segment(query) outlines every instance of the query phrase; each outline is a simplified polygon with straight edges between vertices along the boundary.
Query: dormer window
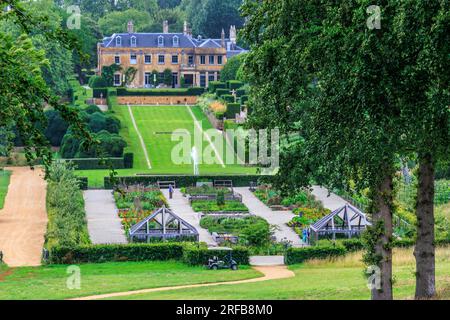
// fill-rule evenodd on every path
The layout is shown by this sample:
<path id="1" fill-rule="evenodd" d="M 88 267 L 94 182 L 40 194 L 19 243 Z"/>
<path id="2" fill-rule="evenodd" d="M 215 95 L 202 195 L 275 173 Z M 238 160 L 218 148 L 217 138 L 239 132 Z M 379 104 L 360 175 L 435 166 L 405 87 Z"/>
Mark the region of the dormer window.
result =
<path id="1" fill-rule="evenodd" d="M 131 45 L 132 47 L 136 47 L 137 41 L 136 37 L 134 36 L 132 36 L 131 39 Z"/>
<path id="2" fill-rule="evenodd" d="M 174 47 L 178 47 L 179 45 L 179 38 L 178 36 L 174 36 L 173 39 L 173 45 Z"/>
<path id="3" fill-rule="evenodd" d="M 163 36 L 159 36 L 158 39 L 158 45 L 159 47 L 163 47 L 164 45 L 164 38 Z"/>
<path id="4" fill-rule="evenodd" d="M 119 35 L 117 38 L 116 36 L 116 46 L 121 46 L 122 44 L 122 39 Z"/>

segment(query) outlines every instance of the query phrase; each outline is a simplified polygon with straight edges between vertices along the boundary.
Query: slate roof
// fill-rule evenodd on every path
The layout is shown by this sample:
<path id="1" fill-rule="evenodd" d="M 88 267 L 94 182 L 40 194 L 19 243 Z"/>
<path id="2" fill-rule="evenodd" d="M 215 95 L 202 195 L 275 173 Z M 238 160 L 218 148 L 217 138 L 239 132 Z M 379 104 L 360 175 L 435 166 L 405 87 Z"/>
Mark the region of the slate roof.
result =
<path id="1" fill-rule="evenodd" d="M 136 38 L 136 47 L 143 48 L 172 48 L 176 47 L 183 48 L 221 48 L 221 39 L 210 39 L 194 38 L 182 33 L 119 33 L 103 39 L 101 46 L 105 48 L 132 48 L 131 43 L 132 36 Z M 230 40 L 226 39 L 227 56 L 231 57 L 247 51 L 242 48 L 237 46 L 232 49 Z M 158 40 L 161 36 L 164 40 L 164 45 L 159 47 Z M 116 38 L 120 37 L 122 41 L 121 45 L 116 45 Z M 173 41 L 175 37 L 178 37 L 179 41 L 177 46 Z"/>

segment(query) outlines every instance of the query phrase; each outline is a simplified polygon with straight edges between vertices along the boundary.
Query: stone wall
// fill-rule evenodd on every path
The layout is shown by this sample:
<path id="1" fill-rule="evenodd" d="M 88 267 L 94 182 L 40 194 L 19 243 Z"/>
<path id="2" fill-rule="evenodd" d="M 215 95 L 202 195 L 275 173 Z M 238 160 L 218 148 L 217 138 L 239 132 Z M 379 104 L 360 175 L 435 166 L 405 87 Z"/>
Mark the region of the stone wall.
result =
<path id="1" fill-rule="evenodd" d="M 135 105 L 186 105 L 184 104 L 192 105 L 196 105 L 198 97 L 196 96 L 141 96 L 125 96 L 123 97 L 117 97 L 118 103 L 122 105 L 128 105 L 126 104 Z"/>

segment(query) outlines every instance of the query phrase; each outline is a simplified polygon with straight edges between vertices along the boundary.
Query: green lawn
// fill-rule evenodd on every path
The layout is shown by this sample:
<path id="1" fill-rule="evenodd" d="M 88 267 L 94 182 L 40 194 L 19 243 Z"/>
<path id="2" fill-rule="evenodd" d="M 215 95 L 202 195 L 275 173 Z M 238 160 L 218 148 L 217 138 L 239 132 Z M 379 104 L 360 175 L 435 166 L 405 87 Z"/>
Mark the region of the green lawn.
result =
<path id="1" fill-rule="evenodd" d="M 262 275 L 248 267 L 242 267 L 237 273 L 230 270 L 214 271 L 207 270 L 202 267 L 190 267 L 178 262 L 126 262 L 120 263 L 91 264 L 81 265 L 81 290 L 70 290 L 65 286 L 69 276 L 66 272 L 67 266 L 58 265 L 52 266 L 32 267 L 8 269 L 4 266 L 0 266 L 0 300 L 12 299 L 16 300 L 23 299 L 61 299 L 108 293 L 159 287 L 238 280 L 258 277 Z"/>
<path id="2" fill-rule="evenodd" d="M 193 167 L 189 164 L 175 164 L 171 159 L 172 149 L 180 142 L 171 140 L 171 133 L 178 129 L 187 130 L 193 139 L 195 133 L 202 135 L 196 126 L 187 106 L 131 107 L 139 130 L 143 138 L 152 168 L 149 169 L 138 135 L 133 125 L 127 106 L 115 106 L 113 110 L 121 121 L 123 126 L 120 133 L 128 143 L 127 151 L 133 152 L 135 157 L 134 169 L 118 170 L 119 176 L 142 174 L 193 174 Z M 199 168 L 200 174 L 255 174 L 257 169 L 236 165 L 226 165 L 226 159 L 222 159 L 225 164 L 224 168 L 217 159 L 214 164 L 202 164 Z M 88 176 L 90 186 L 98 187 L 103 185 L 103 178 L 109 174 L 108 170 L 91 170 L 87 171 L 77 171 L 78 176 Z M 213 127 L 199 107 L 192 107 L 191 109 L 196 119 L 202 123 L 202 129 L 207 130 Z M 217 142 L 211 136 L 210 138 L 220 153 L 221 146 L 225 147 L 225 141 L 222 136 Z M 203 138 L 203 150 L 212 149 L 210 143 Z M 217 158 L 212 150 L 211 154 Z"/>
<path id="3" fill-rule="evenodd" d="M 212 299 L 263 300 L 271 299 L 294 300 L 370 300 L 370 293 L 367 287 L 367 281 L 363 274 L 364 266 L 356 260 L 352 261 L 347 257 L 340 261 L 328 262 L 318 261 L 289 267 L 296 274 L 295 278 L 263 282 L 234 285 L 223 285 L 211 287 L 206 290 L 202 288 L 186 289 L 144 294 L 123 297 L 119 299 L 136 299 L 151 300 L 155 299 L 168 300 L 195 300 Z M 395 283 L 394 288 L 394 299 L 408 299 L 414 296 L 415 283 L 414 270 L 415 270 L 412 251 L 409 251 L 407 259 L 401 254 L 394 266 Z M 436 272 L 437 288 L 443 299 L 450 299 L 450 251 L 448 247 L 445 252 L 438 253 Z M 362 255 L 358 254 L 356 259 L 360 259 Z"/>
<path id="4" fill-rule="evenodd" d="M 2 209 L 4 205 L 5 198 L 8 190 L 8 187 L 10 179 L 11 172 L 9 171 L 4 170 L 0 170 L 0 209 Z"/>

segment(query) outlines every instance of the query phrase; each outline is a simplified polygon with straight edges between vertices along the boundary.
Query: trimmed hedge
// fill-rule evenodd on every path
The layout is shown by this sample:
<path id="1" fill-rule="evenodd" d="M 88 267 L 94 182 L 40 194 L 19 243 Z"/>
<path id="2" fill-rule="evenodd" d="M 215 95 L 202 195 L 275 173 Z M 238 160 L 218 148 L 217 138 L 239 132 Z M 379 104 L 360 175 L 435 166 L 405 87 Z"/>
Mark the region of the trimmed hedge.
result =
<path id="1" fill-rule="evenodd" d="M 196 87 L 191 88 L 183 89 L 138 89 L 140 90 L 135 89 L 117 88 L 117 96 L 197 96 L 201 95 L 205 92 L 205 88 Z"/>
<path id="2" fill-rule="evenodd" d="M 209 82 L 209 88 L 208 88 L 211 93 L 215 93 L 217 89 L 225 89 L 227 88 L 227 84 L 223 82 L 217 81 L 211 81 L 213 82 Z"/>
<path id="3" fill-rule="evenodd" d="M 245 96 L 240 97 L 240 101 L 241 105 L 245 105 L 248 101 L 249 100 L 249 96 L 247 95 L 243 95 Z"/>
<path id="4" fill-rule="evenodd" d="M 109 169 L 112 163 L 113 169 L 125 169 L 125 162 L 123 157 L 119 158 L 106 158 L 104 162 L 99 158 L 90 158 L 62 159 L 65 161 L 73 163 L 75 166 L 75 170 L 90 170 L 105 169 Z"/>
<path id="5" fill-rule="evenodd" d="M 238 114 L 239 114 L 241 109 L 241 105 L 238 103 L 228 103 L 227 106 L 227 110 L 225 114 L 225 117 L 228 119 L 235 119 L 237 113 Z"/>
<path id="6" fill-rule="evenodd" d="M 235 103 L 235 97 L 233 95 L 229 94 L 224 94 L 226 95 L 222 95 L 220 98 L 226 102 L 227 104 L 230 103 Z"/>
<path id="7" fill-rule="evenodd" d="M 244 84 L 243 82 L 236 80 L 231 80 L 227 82 L 227 87 L 231 90 L 236 90 L 242 87 Z"/>
<path id="8" fill-rule="evenodd" d="M 128 185 L 136 184 L 153 185 L 160 181 L 175 181 L 177 188 L 195 186 L 197 182 L 208 180 L 232 180 L 234 187 L 246 187 L 250 186 L 250 182 L 256 182 L 263 178 L 266 183 L 269 183 L 273 176 L 249 175 L 242 175 L 206 176 L 198 176 L 188 175 L 184 176 L 176 175 L 171 176 L 169 175 L 145 175 L 141 176 L 118 177 L 117 180 Z M 104 177 L 104 189 L 113 189 L 114 186 L 111 184 L 110 177 Z"/>
<path id="9" fill-rule="evenodd" d="M 134 154 L 132 153 L 124 153 L 123 161 L 124 163 L 124 167 L 125 169 L 129 169 L 133 168 L 134 160 Z"/>
<path id="10" fill-rule="evenodd" d="M 201 265 L 206 265 L 208 262 L 208 260 L 216 256 L 220 259 L 227 261 L 229 255 L 229 251 L 219 250 L 209 250 L 204 247 L 199 247 L 192 245 L 190 246 L 186 246 L 183 253 L 183 262 L 187 264 L 192 266 Z M 249 265 L 249 249 L 242 247 L 234 247 L 232 253 L 233 259 L 240 265 Z"/>
<path id="11" fill-rule="evenodd" d="M 347 252 L 346 247 L 337 245 L 339 246 L 324 246 L 297 248 L 289 248 L 286 253 L 285 258 L 285 264 L 289 265 L 301 263 L 311 259 L 326 259 L 331 257 L 335 257 L 344 256 Z"/>
<path id="12" fill-rule="evenodd" d="M 108 262 L 143 261 L 156 261 L 181 260 L 183 256 L 183 244 L 175 243 L 163 243 L 159 244 L 137 244 L 115 245 L 95 245 L 81 246 L 74 248 L 55 247 L 50 250 L 48 263 L 55 264 L 99 263 Z"/>
<path id="13" fill-rule="evenodd" d="M 106 88 L 94 88 L 93 91 L 93 97 L 96 98 L 101 98 L 106 99 L 108 96 L 108 89 Z"/>
<path id="14" fill-rule="evenodd" d="M 245 89 L 240 89 L 236 90 L 236 93 L 237 97 L 241 97 L 247 95 L 247 93 Z"/>
<path id="15" fill-rule="evenodd" d="M 88 190 L 88 178 L 86 177 L 78 177 L 78 178 L 80 185 L 80 189 L 83 190 Z"/>
<path id="16" fill-rule="evenodd" d="M 216 92 L 216 96 L 219 98 L 223 96 L 224 95 L 230 95 L 230 90 L 228 89 L 217 89 Z"/>

